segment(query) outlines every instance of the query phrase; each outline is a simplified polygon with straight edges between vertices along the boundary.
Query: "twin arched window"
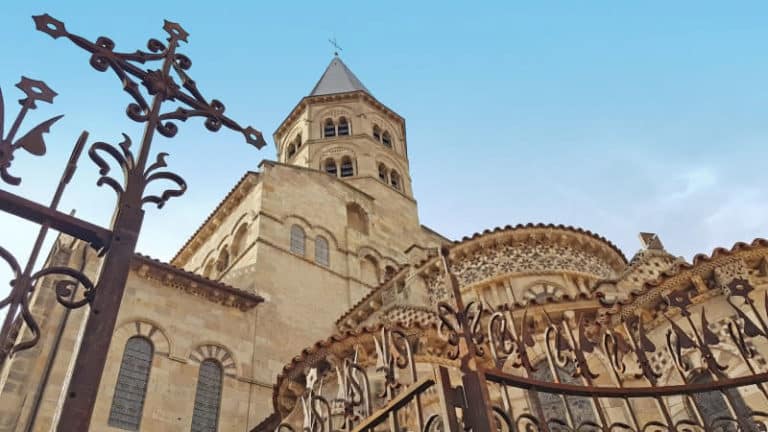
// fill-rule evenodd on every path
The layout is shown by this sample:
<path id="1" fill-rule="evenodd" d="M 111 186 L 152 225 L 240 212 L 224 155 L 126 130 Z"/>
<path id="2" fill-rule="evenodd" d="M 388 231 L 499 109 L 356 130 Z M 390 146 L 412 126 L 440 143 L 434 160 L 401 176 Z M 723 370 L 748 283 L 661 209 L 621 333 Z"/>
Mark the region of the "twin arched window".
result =
<path id="1" fill-rule="evenodd" d="M 138 431 L 140 427 L 144 402 L 145 401 L 154 350 L 152 342 L 144 336 L 134 336 L 127 340 L 119 370 L 117 383 L 109 415 L 108 424 L 113 427 L 125 430 Z M 207 359 L 200 364 L 194 404 L 191 432 L 216 432 L 217 428 L 221 401 L 223 371 L 219 361 L 212 359 Z"/>
<path id="2" fill-rule="evenodd" d="M 290 252 L 303 256 L 305 255 L 305 233 L 303 229 L 298 225 L 292 225 L 290 233 Z"/>
<path id="3" fill-rule="evenodd" d="M 194 404 L 191 432 L 216 432 L 217 430 L 221 399 L 223 370 L 219 362 L 213 359 L 207 359 L 200 364 Z"/>
<path id="4" fill-rule="evenodd" d="M 401 190 L 401 179 L 397 171 L 393 170 L 389 170 L 382 162 L 378 166 L 378 171 L 379 179 L 385 183 L 391 185 L 394 189 Z"/>
<path id="5" fill-rule="evenodd" d="M 335 176 L 346 177 L 350 177 L 355 175 L 355 167 L 354 162 L 352 158 L 348 156 L 344 156 L 341 160 L 338 166 L 336 160 L 329 158 L 324 161 L 322 165 L 322 169 L 328 174 Z"/>
<path id="6" fill-rule="evenodd" d="M 304 230 L 298 225 L 292 225 L 290 233 L 290 251 L 298 255 L 305 256 L 305 244 L 306 236 Z M 319 264 L 325 266 L 329 266 L 329 244 L 326 238 L 319 236 L 315 240 L 315 261 Z"/>
<path id="7" fill-rule="evenodd" d="M 338 126 L 333 119 L 329 118 L 326 119 L 323 124 L 323 137 L 328 138 L 337 136 L 346 136 L 350 135 L 350 124 L 346 117 L 340 117 L 338 121 Z"/>
<path id="8" fill-rule="evenodd" d="M 374 124 L 372 135 L 374 139 L 390 149 L 393 147 L 393 141 L 391 135 L 388 131 L 384 131 L 378 126 Z"/>
<path id="9" fill-rule="evenodd" d="M 129 339 L 126 344 L 119 371 L 117 383 L 111 406 L 108 424 L 119 429 L 137 431 L 139 430 L 153 356 L 153 344 L 145 337 L 137 336 Z"/>
<path id="10" fill-rule="evenodd" d="M 531 397 L 535 397 L 545 417 L 542 421 L 546 422 L 554 418 L 563 420 L 567 418 L 566 408 L 560 395 L 552 393 L 540 392 L 531 392 Z M 568 396 L 564 398 L 574 422 L 574 428 L 578 430 L 578 426 L 587 421 L 596 422 L 596 416 L 590 398 L 581 396 Z M 581 384 L 581 379 L 573 376 L 575 368 L 573 363 L 569 363 L 566 367 L 562 368 L 556 366 L 558 378 L 558 382 L 569 384 Z M 555 382 L 550 366 L 547 361 L 541 361 L 536 366 L 536 371 L 532 373 L 532 378 L 546 382 Z"/>

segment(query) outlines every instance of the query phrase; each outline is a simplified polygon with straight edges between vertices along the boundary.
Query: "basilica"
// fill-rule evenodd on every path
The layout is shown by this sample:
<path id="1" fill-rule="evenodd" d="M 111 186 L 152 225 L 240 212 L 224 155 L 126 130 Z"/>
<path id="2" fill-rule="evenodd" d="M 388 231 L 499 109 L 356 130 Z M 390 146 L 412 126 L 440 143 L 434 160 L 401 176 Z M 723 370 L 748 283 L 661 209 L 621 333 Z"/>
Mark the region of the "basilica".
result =
<path id="1" fill-rule="evenodd" d="M 484 397 L 503 408 L 515 429 L 527 421 L 551 426 L 531 430 L 594 430 L 608 430 L 608 424 L 622 424 L 635 431 L 655 422 L 712 425 L 723 418 L 768 411 L 768 393 L 762 385 L 720 385 L 719 390 L 688 395 L 670 390 L 674 385 L 700 385 L 766 372 L 765 292 L 768 287 L 768 242 L 758 239 L 686 261 L 665 250 L 659 235 L 640 232 L 638 249 L 629 256 L 604 237 L 579 227 L 532 223 L 494 228 L 459 240 L 450 239 L 421 224 L 411 182 L 405 119 L 377 99 L 336 55 L 306 97 L 302 98 L 273 133 L 278 160 L 266 160 L 242 175 L 169 262 L 135 254 L 90 429 L 98 431 L 272 431 L 284 428 L 317 432 L 324 414 L 314 401 L 335 400 L 326 413 L 327 421 L 359 421 L 416 384 L 439 383 L 436 370 L 444 370 L 446 380 L 461 381 L 458 356 L 468 350 L 450 335 L 459 326 L 445 314 L 457 294 L 468 309 L 458 320 L 472 316 L 472 342 L 487 365 L 520 385 L 489 388 Z M 54 279 L 43 279 L 36 290 L 31 309 L 40 319 L 42 340 L 35 348 L 15 354 L 0 385 L 0 431 L 48 431 L 55 424 L 85 315 L 84 310 L 68 310 L 56 304 Z M 666 396 L 642 395 L 635 400 L 572 393 L 568 396 L 526 390 L 526 380 L 571 385 L 632 387 L 658 386 Z M 95 275 L 100 259 L 87 245 L 61 234 L 47 258 L 49 265 L 66 265 Z M 439 393 L 433 389 L 416 395 L 408 409 L 386 417 L 393 424 L 417 424 L 424 430 L 429 413 L 442 412 Z M 363 385 L 349 363 L 372 372 Z M 394 373 L 399 360 L 407 360 L 411 367 Z M 306 399 L 331 390 L 333 398 Z M 407 350 L 390 339 L 408 338 Z M 349 393 L 369 393 L 354 403 Z"/>

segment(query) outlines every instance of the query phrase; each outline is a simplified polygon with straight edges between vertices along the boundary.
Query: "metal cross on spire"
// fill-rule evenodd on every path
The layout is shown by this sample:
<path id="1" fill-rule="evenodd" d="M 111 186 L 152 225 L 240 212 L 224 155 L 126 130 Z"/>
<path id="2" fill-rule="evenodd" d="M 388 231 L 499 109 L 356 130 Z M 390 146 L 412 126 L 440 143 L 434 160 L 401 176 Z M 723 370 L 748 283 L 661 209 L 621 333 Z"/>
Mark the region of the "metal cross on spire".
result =
<path id="1" fill-rule="evenodd" d="M 343 51 L 343 50 L 339 44 L 337 42 L 335 36 L 332 38 L 327 40 L 335 49 L 334 54 L 335 56 L 339 56 L 339 51 Z"/>

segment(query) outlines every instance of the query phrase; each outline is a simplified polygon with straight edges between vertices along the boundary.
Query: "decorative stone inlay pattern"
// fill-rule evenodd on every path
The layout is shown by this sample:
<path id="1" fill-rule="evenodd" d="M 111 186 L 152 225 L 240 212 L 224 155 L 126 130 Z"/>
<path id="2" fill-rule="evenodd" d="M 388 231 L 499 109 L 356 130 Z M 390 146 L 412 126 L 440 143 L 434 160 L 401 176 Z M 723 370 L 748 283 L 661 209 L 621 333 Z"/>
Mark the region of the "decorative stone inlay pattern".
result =
<path id="1" fill-rule="evenodd" d="M 748 268 L 743 259 L 735 259 L 735 260 L 714 269 L 714 278 L 718 288 L 726 295 L 728 295 L 730 291 L 727 286 L 730 283 L 735 279 L 742 279 L 749 280 L 749 273 Z"/>
<path id="2" fill-rule="evenodd" d="M 595 256 L 584 251 L 561 245 L 549 243 L 504 245 L 481 249 L 469 256 L 456 260 L 452 267 L 461 285 L 465 286 L 506 273 L 521 272 L 565 271 L 592 274 L 600 278 L 609 278 L 615 276 L 613 271 L 607 263 Z"/>

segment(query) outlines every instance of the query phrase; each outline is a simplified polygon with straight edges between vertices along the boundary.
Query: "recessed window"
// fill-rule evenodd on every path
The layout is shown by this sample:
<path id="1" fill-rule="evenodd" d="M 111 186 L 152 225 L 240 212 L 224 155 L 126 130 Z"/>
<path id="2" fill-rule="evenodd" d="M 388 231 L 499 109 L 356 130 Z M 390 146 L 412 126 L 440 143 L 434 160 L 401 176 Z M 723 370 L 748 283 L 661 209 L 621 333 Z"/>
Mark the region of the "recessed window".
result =
<path id="1" fill-rule="evenodd" d="M 379 127 L 378 126 L 374 126 L 373 129 L 373 137 L 375 140 L 380 142 L 381 140 L 381 131 Z"/>
<path id="2" fill-rule="evenodd" d="M 390 183 L 392 187 L 400 191 L 401 183 L 399 174 L 395 171 L 393 170 L 390 174 Z"/>
<path id="3" fill-rule="evenodd" d="M 335 137 L 336 135 L 336 128 L 334 123 L 332 119 L 327 119 L 324 124 L 323 133 L 324 131 L 324 137 L 328 138 L 329 137 Z"/>
<path id="4" fill-rule="evenodd" d="M 299 255 L 304 256 L 305 254 L 305 234 L 303 229 L 298 225 L 292 225 L 290 233 L 290 248 L 291 252 Z"/>
<path id="5" fill-rule="evenodd" d="M 228 268 L 230 261 L 230 255 L 227 247 L 224 247 L 220 252 L 217 260 L 215 268 L 218 274 L 222 272 Z"/>
<path id="6" fill-rule="evenodd" d="M 390 134 L 388 132 L 384 132 L 381 137 L 381 141 L 384 146 L 391 148 L 392 146 L 392 142 Z"/>
<path id="7" fill-rule="evenodd" d="M 338 129 L 338 135 L 340 136 L 344 136 L 349 135 L 350 130 L 348 121 L 345 117 L 341 117 L 339 120 Z"/>
<path id="8" fill-rule="evenodd" d="M 388 174 L 386 166 L 383 164 L 379 164 L 378 168 L 378 172 L 379 178 L 382 181 L 386 183 L 388 178 Z"/>
<path id="9" fill-rule="evenodd" d="M 323 236 L 318 236 L 315 241 L 315 261 L 319 264 L 328 268 L 329 264 L 329 245 L 327 240 Z"/>
<path id="10" fill-rule="evenodd" d="M 195 396 L 191 429 L 191 432 L 216 432 L 217 430 L 222 390 L 222 369 L 218 361 L 211 359 L 207 359 L 200 363 L 199 372 Z"/>
<path id="11" fill-rule="evenodd" d="M 123 430 L 138 431 L 141 422 L 144 400 L 145 400 L 152 360 L 153 350 L 153 344 L 145 337 L 133 337 L 127 340 L 121 363 L 108 421 L 109 425 Z"/>
<path id="12" fill-rule="evenodd" d="M 354 166 L 351 158 L 346 156 L 342 160 L 340 169 L 341 177 L 350 177 L 354 175 Z"/>
<path id="13" fill-rule="evenodd" d="M 333 176 L 337 176 L 337 171 L 338 171 L 336 162 L 332 159 L 328 159 L 325 161 L 324 168 L 325 172 Z"/>
<path id="14" fill-rule="evenodd" d="M 294 144 L 290 144 L 288 147 L 287 152 L 287 159 L 288 159 L 292 158 L 295 154 L 296 152 L 296 148 Z"/>

